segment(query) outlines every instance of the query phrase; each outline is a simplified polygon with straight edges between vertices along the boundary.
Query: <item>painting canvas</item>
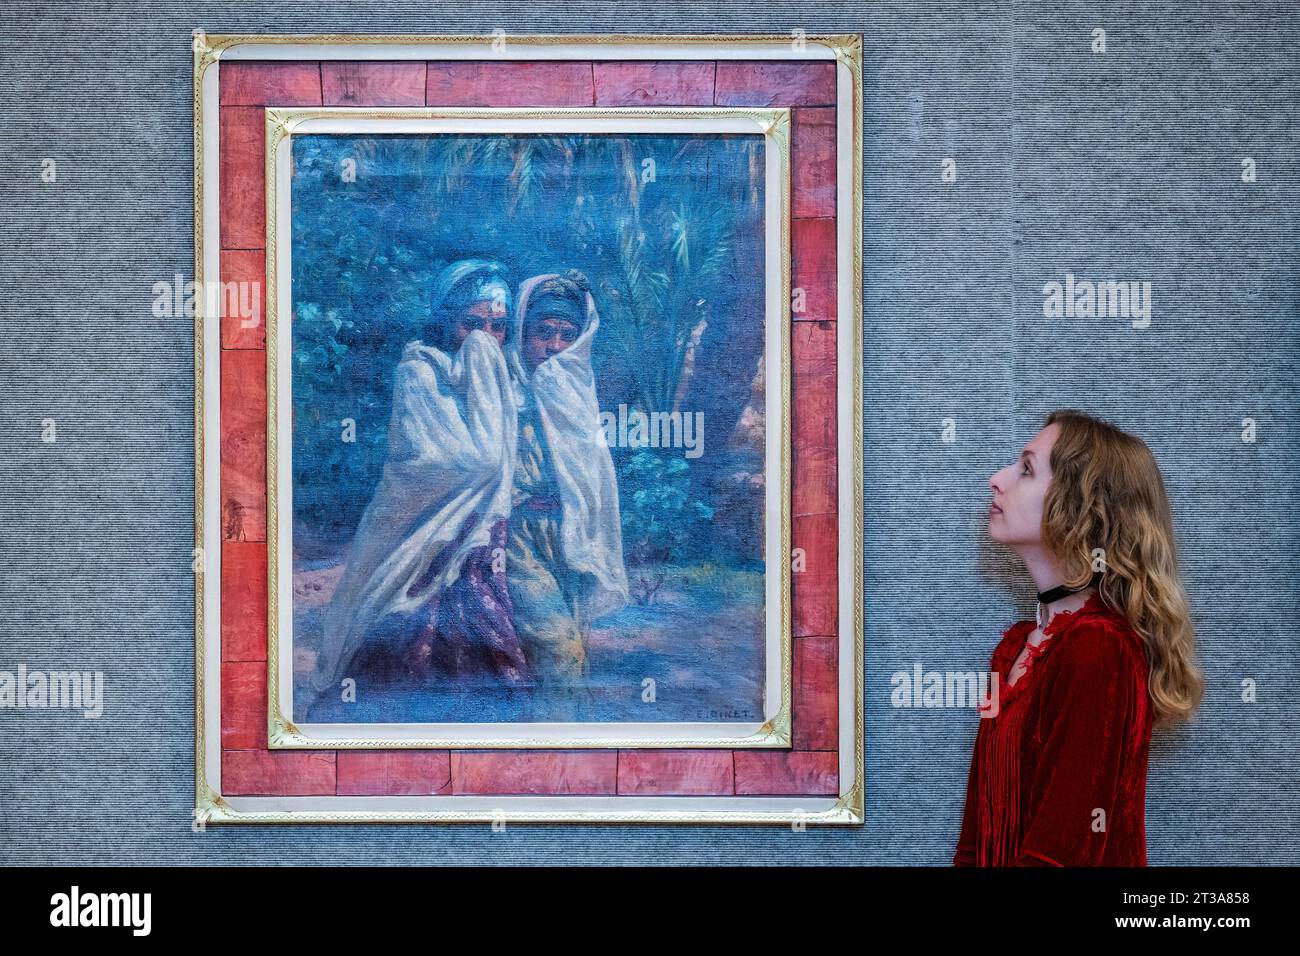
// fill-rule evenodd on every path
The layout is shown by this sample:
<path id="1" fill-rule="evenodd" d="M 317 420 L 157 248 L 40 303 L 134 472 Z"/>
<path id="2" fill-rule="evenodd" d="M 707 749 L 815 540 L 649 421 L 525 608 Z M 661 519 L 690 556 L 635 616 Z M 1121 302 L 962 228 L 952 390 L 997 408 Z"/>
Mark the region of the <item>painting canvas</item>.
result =
<path id="1" fill-rule="evenodd" d="M 774 692 L 770 560 L 772 506 L 766 373 L 770 248 L 766 138 L 753 132 L 334 133 L 293 136 L 290 146 L 290 292 L 286 331 L 292 464 L 280 491 L 292 540 L 290 602 L 292 717 L 300 725 L 761 722 Z"/>

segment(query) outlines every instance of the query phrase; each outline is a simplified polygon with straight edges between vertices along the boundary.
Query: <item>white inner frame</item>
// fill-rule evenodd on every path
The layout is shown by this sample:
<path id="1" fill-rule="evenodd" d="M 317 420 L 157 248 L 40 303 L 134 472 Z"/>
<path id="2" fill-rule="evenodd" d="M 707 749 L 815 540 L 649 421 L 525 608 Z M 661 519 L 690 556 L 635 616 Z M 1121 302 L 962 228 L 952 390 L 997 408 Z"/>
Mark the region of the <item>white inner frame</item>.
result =
<path id="1" fill-rule="evenodd" d="M 549 745 L 668 746 L 714 740 L 719 747 L 745 746 L 736 740 L 753 735 L 780 712 L 782 683 L 782 490 L 780 482 L 786 390 L 769 386 L 765 390 L 765 534 L 763 702 L 761 719 L 742 721 L 415 723 L 316 723 L 294 720 L 293 711 L 292 374 L 292 141 L 298 135 L 581 133 L 604 134 L 729 134 L 764 135 L 765 127 L 755 119 L 725 114 L 735 111 L 719 107 L 719 115 L 709 116 L 709 108 L 688 108 L 681 115 L 518 117 L 483 109 L 484 116 L 357 118 L 354 109 L 341 109 L 337 116 L 302 118 L 277 144 L 275 198 L 277 350 L 277 487 L 279 528 L 267 530 L 278 535 L 278 688 L 282 712 L 302 737 L 319 740 L 322 747 L 354 741 L 381 746 L 385 743 L 441 747 L 469 744 L 536 747 Z M 783 157 L 770 138 L 764 140 L 765 383 L 781 382 L 782 337 L 786 329 L 783 286 Z"/>
<path id="2" fill-rule="evenodd" d="M 205 784 L 221 798 L 229 822 L 366 821 L 382 815 L 389 820 L 491 821 L 504 813 L 511 820 L 546 822 L 643 821 L 718 823 L 747 822 L 783 823 L 821 814 L 834 822 L 863 822 L 835 816 L 839 797 L 684 796 L 680 797 L 534 796 L 345 797 L 245 797 L 221 795 L 220 506 L 220 317 L 208 314 L 204 322 L 204 446 L 201 459 L 204 478 L 203 539 L 207 546 L 203 578 L 203 690 L 202 765 Z M 861 503 L 856 482 L 854 427 L 863 415 L 856 394 L 862 359 L 852 327 L 856 317 L 854 225 L 855 122 L 854 77 L 847 63 L 837 63 L 837 349 L 838 549 L 838 652 L 839 790 L 846 795 L 865 772 L 858 759 L 857 685 L 859 678 L 856 648 L 863 638 L 854 625 L 859 595 L 854 590 Z M 589 59 L 626 60 L 834 60 L 835 50 L 814 40 L 795 52 L 789 43 L 603 44 L 512 45 L 511 60 Z M 222 59 L 427 60 L 490 59 L 490 45 L 398 44 L 257 44 L 234 45 L 222 51 Z M 220 187 L 218 61 L 203 73 L 201 84 L 203 159 L 203 275 L 207 281 L 220 281 L 219 203 Z"/>

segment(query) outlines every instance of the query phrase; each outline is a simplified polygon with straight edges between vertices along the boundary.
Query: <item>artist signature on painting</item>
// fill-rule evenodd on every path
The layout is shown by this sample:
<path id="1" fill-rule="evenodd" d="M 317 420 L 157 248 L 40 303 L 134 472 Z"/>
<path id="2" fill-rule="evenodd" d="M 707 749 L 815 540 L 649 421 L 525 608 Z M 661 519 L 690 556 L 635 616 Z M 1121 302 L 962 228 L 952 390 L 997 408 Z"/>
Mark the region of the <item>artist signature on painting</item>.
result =
<path id="1" fill-rule="evenodd" d="M 696 711 L 696 718 L 700 720 L 721 721 L 757 719 L 751 710 L 745 709 L 701 709 Z"/>

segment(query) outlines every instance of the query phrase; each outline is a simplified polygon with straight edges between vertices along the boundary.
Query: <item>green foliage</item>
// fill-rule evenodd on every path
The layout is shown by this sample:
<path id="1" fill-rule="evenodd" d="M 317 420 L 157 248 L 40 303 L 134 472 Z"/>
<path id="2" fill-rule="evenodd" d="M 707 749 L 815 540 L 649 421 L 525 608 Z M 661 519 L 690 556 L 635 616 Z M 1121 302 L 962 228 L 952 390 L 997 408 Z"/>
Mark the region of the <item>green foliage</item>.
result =
<path id="1" fill-rule="evenodd" d="M 373 460 L 382 459 L 386 445 L 391 369 L 387 382 L 350 390 L 342 390 L 337 386 L 349 361 L 349 353 L 358 331 L 356 323 L 339 317 L 336 310 L 322 311 L 317 303 L 298 303 L 294 321 L 293 382 L 295 419 L 293 456 L 294 478 L 294 511 L 300 530 L 295 532 L 301 549 L 309 554 L 318 543 L 331 541 L 350 532 L 355 522 L 350 508 L 339 508 L 340 493 L 349 504 L 355 503 L 360 488 L 367 498 L 374 482 Z M 346 419 L 355 422 L 355 441 L 344 441 Z"/>
<path id="2" fill-rule="evenodd" d="M 674 453 L 642 449 L 625 459 L 620 470 L 620 507 L 622 515 L 625 557 L 630 564 L 677 563 L 701 553 L 715 509 L 691 494 L 690 464 L 687 460 Z"/>
<path id="3" fill-rule="evenodd" d="M 635 379 L 637 400 L 646 410 L 675 410 L 692 332 L 719 304 L 719 277 L 734 253 L 735 214 L 726 197 L 685 188 L 678 190 L 674 201 L 643 208 L 639 203 L 630 204 L 631 214 L 615 218 L 618 254 L 616 266 L 606 285 L 609 304 L 606 315 L 626 356 L 638 357 L 629 366 Z"/>

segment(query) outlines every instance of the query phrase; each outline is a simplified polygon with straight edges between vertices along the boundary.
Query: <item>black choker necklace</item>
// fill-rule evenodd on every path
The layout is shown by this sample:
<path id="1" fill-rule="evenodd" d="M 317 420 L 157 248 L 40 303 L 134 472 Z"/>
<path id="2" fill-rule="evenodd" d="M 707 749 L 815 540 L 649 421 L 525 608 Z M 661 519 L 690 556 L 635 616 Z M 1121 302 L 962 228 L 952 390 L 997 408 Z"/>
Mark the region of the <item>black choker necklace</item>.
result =
<path id="1" fill-rule="evenodd" d="M 1070 594 L 1075 593 L 1096 585 L 1102 579 L 1102 572 L 1096 572 L 1089 583 L 1076 588 L 1069 588 L 1063 585 L 1057 587 L 1044 592 L 1037 592 L 1037 600 L 1042 604 L 1047 605 Z"/>

